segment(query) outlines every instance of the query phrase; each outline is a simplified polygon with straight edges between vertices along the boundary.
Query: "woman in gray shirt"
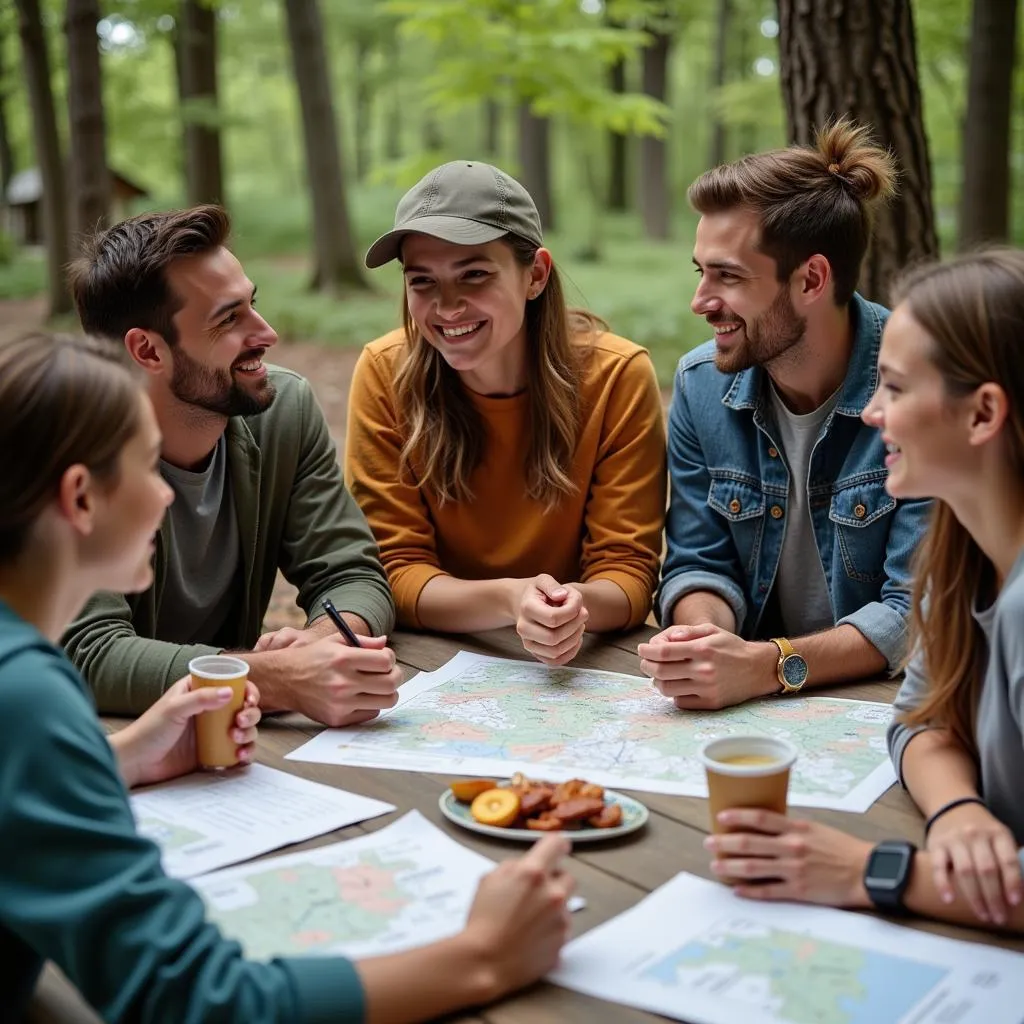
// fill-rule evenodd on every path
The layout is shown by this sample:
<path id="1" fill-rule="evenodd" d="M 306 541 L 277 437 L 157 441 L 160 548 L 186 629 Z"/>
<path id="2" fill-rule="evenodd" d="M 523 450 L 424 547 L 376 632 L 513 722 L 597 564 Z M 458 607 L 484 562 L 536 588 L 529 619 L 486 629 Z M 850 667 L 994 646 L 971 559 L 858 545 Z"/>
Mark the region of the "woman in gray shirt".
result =
<path id="1" fill-rule="evenodd" d="M 1024 252 L 989 250 L 917 270 L 904 281 L 901 299 L 885 330 L 879 358 L 879 387 L 863 418 L 881 430 L 889 450 L 887 489 L 896 498 L 936 498 L 933 520 L 917 555 L 912 621 L 914 654 L 896 702 L 900 714 L 888 733 L 890 750 L 901 780 L 926 817 L 926 850 L 919 853 L 903 843 L 907 866 L 886 905 L 879 899 L 870 845 L 825 826 L 758 811 L 726 811 L 719 820 L 738 831 L 706 840 L 715 857 L 711 868 L 744 895 L 769 899 L 796 899 L 842 906 L 888 905 L 944 919 L 1024 931 L 1021 870 L 1024 818 L 1024 537 Z"/>

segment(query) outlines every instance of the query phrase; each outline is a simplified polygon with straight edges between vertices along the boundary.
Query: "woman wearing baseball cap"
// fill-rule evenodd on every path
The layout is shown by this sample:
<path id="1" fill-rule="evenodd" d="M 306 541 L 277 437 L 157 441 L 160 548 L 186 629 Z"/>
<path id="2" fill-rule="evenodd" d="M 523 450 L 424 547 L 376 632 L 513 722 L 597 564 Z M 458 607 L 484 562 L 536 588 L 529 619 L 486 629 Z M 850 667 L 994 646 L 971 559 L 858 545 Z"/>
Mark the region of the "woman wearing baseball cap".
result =
<path id="1" fill-rule="evenodd" d="M 466 632 L 515 624 L 526 650 L 547 664 L 564 664 L 578 653 L 584 630 L 609 631 L 642 624 L 649 611 L 659 563 L 666 488 L 663 413 L 653 366 L 645 350 L 608 332 L 604 323 L 589 312 L 567 308 L 557 269 L 543 243 L 539 215 L 530 194 L 512 177 L 487 164 L 457 160 L 433 170 L 399 201 L 394 228 L 371 245 L 365 261 L 371 269 L 398 259 L 404 273 L 403 328 L 366 345 L 355 369 L 349 407 L 346 477 L 379 542 L 402 624 L 428 630 Z"/>

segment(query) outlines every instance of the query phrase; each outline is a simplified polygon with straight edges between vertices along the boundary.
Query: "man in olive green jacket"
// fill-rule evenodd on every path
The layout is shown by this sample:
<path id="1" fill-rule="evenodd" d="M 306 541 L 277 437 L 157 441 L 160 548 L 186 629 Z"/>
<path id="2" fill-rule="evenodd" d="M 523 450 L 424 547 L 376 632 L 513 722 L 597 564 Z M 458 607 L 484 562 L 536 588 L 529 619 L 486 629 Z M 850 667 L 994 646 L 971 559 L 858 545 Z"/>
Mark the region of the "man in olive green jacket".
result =
<path id="1" fill-rule="evenodd" d="M 101 712 L 139 714 L 183 674 L 191 657 L 223 650 L 243 651 L 266 708 L 298 710 L 327 725 L 356 724 L 394 705 L 401 676 L 384 636 L 394 626 L 394 606 L 370 529 L 345 486 L 326 423 L 307 380 L 289 371 L 264 365 L 262 358 L 278 337 L 254 308 L 255 288 L 225 244 L 229 230 L 227 214 L 216 206 L 134 217 L 94 237 L 71 271 L 72 288 L 83 327 L 90 333 L 121 340 L 145 377 L 164 440 L 153 464 L 175 495 L 154 543 L 154 584 L 142 594 L 100 593 L 91 600 L 63 638 L 67 653 L 89 682 Z M 306 628 L 260 635 L 278 568 L 298 589 L 297 601 L 307 615 Z M 321 606 L 328 597 L 361 640 L 358 648 L 348 646 Z"/>

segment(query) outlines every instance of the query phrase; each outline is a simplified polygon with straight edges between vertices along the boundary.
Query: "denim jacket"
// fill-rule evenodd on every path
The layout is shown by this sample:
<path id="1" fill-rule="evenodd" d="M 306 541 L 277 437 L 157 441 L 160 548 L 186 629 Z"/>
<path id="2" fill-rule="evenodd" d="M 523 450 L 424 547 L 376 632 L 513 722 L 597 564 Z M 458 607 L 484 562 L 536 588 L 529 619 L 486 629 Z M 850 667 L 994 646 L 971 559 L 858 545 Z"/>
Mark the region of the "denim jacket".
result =
<path id="1" fill-rule="evenodd" d="M 668 625 L 675 602 L 692 591 L 709 591 L 722 597 L 733 608 L 740 636 L 760 637 L 759 627 L 774 584 L 785 534 L 790 474 L 774 422 L 766 372 L 757 366 L 731 375 L 717 370 L 713 341 L 684 355 L 677 370 L 668 430 L 671 500 L 666 526 L 667 549 L 657 605 L 662 623 Z M 859 420 L 877 385 L 877 359 L 887 310 L 855 294 L 850 307 L 854 340 L 848 371 L 837 404 L 823 424 L 812 451 L 808 481 L 808 499 L 818 551 L 828 586 L 836 624 L 851 623 L 885 656 L 891 674 L 898 672 L 905 651 L 911 556 L 926 527 L 929 501 L 897 501 L 886 493 L 885 448 L 879 431 Z"/>

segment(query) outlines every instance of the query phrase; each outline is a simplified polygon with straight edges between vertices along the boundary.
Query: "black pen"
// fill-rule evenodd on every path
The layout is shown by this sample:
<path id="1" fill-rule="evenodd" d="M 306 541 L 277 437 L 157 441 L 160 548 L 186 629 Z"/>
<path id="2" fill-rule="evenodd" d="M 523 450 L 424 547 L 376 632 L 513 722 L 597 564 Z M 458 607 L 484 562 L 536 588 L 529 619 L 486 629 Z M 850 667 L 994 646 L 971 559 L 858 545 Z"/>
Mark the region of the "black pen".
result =
<path id="1" fill-rule="evenodd" d="M 325 612 L 343 636 L 348 644 L 353 647 L 359 648 L 361 645 L 357 636 L 352 630 L 339 613 L 331 600 L 326 598 L 322 600 L 322 606 Z"/>

